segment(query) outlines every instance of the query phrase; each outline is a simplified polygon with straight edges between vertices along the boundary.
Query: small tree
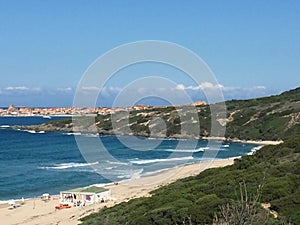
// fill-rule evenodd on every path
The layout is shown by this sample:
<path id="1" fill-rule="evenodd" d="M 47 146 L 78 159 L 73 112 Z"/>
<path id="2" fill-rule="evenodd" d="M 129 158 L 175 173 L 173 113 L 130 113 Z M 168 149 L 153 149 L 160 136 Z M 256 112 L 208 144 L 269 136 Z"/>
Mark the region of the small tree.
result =
<path id="1" fill-rule="evenodd" d="M 239 184 L 240 194 L 237 201 L 233 201 L 232 203 L 228 203 L 224 205 L 220 206 L 220 210 L 219 215 L 215 214 L 215 217 L 212 224 L 217 225 L 251 225 L 258 224 L 260 225 L 267 224 L 269 219 L 269 213 L 265 210 L 261 210 L 259 201 L 261 194 L 262 185 L 259 185 L 257 189 L 256 194 L 252 196 L 248 194 L 247 188 L 245 182 Z"/>

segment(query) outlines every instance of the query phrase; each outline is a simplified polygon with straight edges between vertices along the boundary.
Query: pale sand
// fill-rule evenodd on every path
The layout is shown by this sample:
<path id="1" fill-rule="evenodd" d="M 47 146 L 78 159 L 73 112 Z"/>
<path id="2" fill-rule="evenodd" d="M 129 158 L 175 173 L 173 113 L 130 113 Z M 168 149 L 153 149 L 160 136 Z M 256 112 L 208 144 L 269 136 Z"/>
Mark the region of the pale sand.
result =
<path id="1" fill-rule="evenodd" d="M 233 164 L 234 159 L 225 159 L 221 160 L 215 160 L 192 164 L 177 168 L 170 169 L 157 174 L 120 183 L 117 185 L 111 185 L 105 186 L 111 190 L 111 196 L 116 200 L 83 207 L 73 207 L 69 209 L 57 210 L 54 208 L 58 203 L 58 197 L 47 202 L 44 202 L 40 199 L 33 199 L 25 200 L 25 204 L 14 209 L 10 209 L 9 205 L 4 205 L 0 206 L 0 220 L 2 225 L 10 225 L 14 224 L 27 225 L 51 225 L 55 224 L 64 225 L 72 225 L 80 223 L 78 219 L 91 213 L 96 211 L 105 206 L 109 207 L 121 202 L 127 201 L 133 198 L 145 196 L 150 196 L 149 192 L 162 186 L 182 178 L 199 174 L 202 171 L 208 168 L 221 167 Z"/>
<path id="2" fill-rule="evenodd" d="M 245 141 L 247 140 L 243 140 L 237 141 L 236 140 L 233 142 L 239 142 L 247 144 L 251 144 L 264 145 L 277 145 L 283 143 L 283 141 L 269 141 L 265 140 L 267 141 L 261 141 L 249 140 Z"/>
<path id="3" fill-rule="evenodd" d="M 274 141 L 266 140 L 265 141 L 261 140 L 262 141 L 258 140 L 242 140 L 234 138 L 235 139 L 229 140 L 232 142 L 242 143 L 249 144 L 266 145 L 277 145 L 283 143 L 283 141 L 282 140 L 278 141 Z M 224 137 L 202 137 L 203 140 L 222 141 L 229 141 Z"/>

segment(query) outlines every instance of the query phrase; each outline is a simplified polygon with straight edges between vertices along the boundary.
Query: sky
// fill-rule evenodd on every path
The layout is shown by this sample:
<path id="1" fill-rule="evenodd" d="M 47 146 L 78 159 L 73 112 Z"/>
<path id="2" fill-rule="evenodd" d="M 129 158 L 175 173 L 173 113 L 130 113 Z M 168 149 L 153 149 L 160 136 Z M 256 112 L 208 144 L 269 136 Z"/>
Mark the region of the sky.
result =
<path id="1" fill-rule="evenodd" d="M 97 58 L 120 45 L 143 40 L 158 40 L 175 43 L 192 51 L 204 61 L 215 75 L 218 85 L 207 82 L 198 83 L 190 79 L 188 75 L 168 66 L 146 63 L 142 65 L 133 65 L 115 74 L 104 86 L 97 100 L 97 106 L 111 106 L 123 89 L 139 78 L 154 75 L 174 81 L 174 87 L 159 90 L 165 92 L 160 99 L 151 97 L 152 93 L 161 94 L 154 86 L 145 85 L 138 90 L 132 90 L 131 94 L 136 96 L 143 92 L 140 103 L 155 104 L 167 104 L 164 98 L 167 94 L 178 97 L 174 104 L 185 102 L 177 90 L 186 91 L 193 101 L 204 99 L 203 90 L 218 88 L 222 91 L 225 99 L 246 99 L 276 94 L 300 86 L 300 1 L 294 0 L 281 1 L 273 0 L 218 1 L 214 0 L 209 1 L 195 0 L 186 1 L 172 0 L 158 1 L 134 0 L 90 1 L 76 0 L 0 0 L 0 106 L 5 107 L 12 103 L 17 106 L 41 107 L 62 106 L 72 106 L 76 89 L 85 72 Z M 89 86 L 84 91 L 99 91 L 97 87 Z M 145 101 L 142 96 L 149 96 Z"/>

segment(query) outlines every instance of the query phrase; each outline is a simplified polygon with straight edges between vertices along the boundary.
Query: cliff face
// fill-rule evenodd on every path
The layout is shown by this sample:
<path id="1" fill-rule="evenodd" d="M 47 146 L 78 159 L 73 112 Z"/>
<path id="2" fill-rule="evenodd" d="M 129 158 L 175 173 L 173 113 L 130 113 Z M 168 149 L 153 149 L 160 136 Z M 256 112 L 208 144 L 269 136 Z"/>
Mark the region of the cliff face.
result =
<path id="1" fill-rule="evenodd" d="M 101 135 L 113 134 L 122 135 L 132 135 L 158 137 L 183 138 L 198 138 L 210 136 L 211 122 L 210 105 L 201 105 L 196 107 L 186 106 L 176 107 L 154 108 L 142 110 L 121 111 L 111 115 L 98 115 L 94 118 L 88 117 L 77 117 L 76 120 L 66 119 L 58 121 L 54 121 L 37 126 L 17 127 L 23 129 L 29 129 L 39 131 L 50 131 L 73 132 L 93 133 L 97 132 Z M 213 116 L 217 125 L 221 128 L 226 126 L 226 132 L 225 137 L 229 139 L 237 138 L 240 139 L 251 139 L 258 140 L 262 139 L 273 140 L 280 140 L 300 132 L 300 87 L 291 91 L 285 92 L 280 95 L 248 100 L 234 100 L 225 102 L 227 109 L 227 118 L 222 118 L 217 116 Z M 219 105 L 215 103 L 214 107 Z"/>

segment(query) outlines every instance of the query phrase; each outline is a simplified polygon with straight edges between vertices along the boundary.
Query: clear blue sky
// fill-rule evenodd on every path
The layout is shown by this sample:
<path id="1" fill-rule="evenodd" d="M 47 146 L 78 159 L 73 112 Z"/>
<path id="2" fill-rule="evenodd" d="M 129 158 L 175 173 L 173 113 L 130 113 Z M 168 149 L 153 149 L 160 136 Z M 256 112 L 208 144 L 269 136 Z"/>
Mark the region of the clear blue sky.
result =
<path id="1" fill-rule="evenodd" d="M 276 94 L 300 86 L 300 1 L 295 0 L 279 1 L 262 1 L 258 0 L 244 1 L 203 1 L 199 0 L 183 1 L 172 0 L 168 1 L 124 0 L 103 1 L 63 0 L 25 0 L 0 0 L 0 106 L 7 106 L 10 102 L 16 105 L 35 106 L 65 106 L 72 105 L 73 94 L 80 79 L 87 67 L 98 57 L 116 46 L 130 42 L 142 40 L 161 40 L 173 42 L 186 47 L 198 54 L 211 68 L 219 82 L 224 88 L 224 94 L 227 99 L 234 98 L 245 98 Z M 143 72 L 141 67 L 127 73 L 126 78 L 118 79 L 108 84 L 109 93 L 105 95 L 106 99 L 102 101 L 103 105 L 109 105 L 116 93 L 125 85 L 136 77 L 138 72 Z M 192 84 L 184 79 L 177 82 L 187 87 Z M 192 93 L 194 99 L 201 98 L 196 93 Z M 174 75 L 170 72 L 166 77 Z"/>

